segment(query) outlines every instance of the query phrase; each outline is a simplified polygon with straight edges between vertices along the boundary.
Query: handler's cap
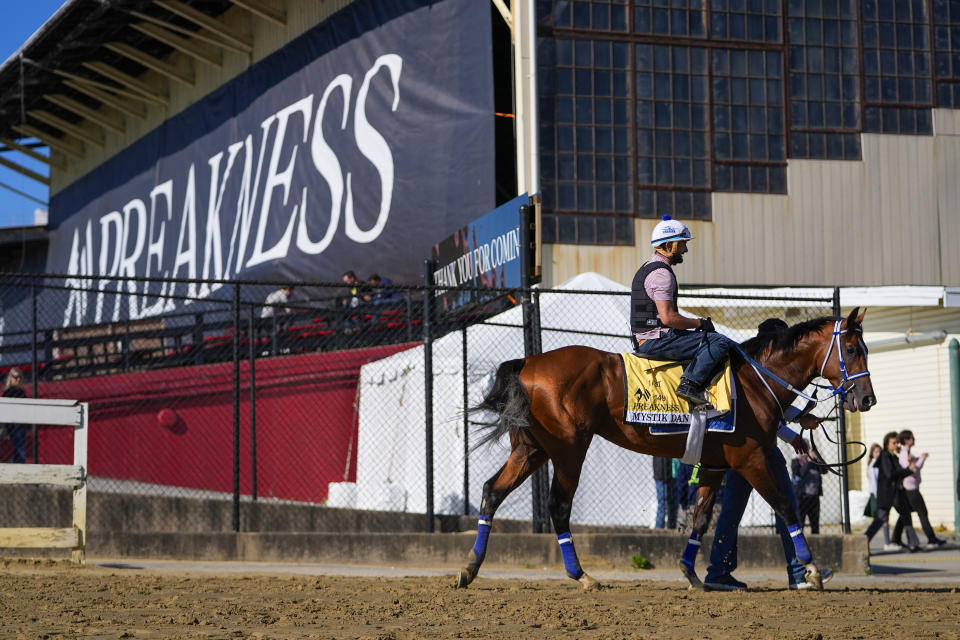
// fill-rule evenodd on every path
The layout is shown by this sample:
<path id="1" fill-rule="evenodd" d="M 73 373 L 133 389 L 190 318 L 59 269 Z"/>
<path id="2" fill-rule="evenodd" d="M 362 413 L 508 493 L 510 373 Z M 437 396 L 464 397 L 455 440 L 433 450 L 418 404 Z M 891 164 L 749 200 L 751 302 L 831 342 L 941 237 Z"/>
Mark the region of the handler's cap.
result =
<path id="1" fill-rule="evenodd" d="M 670 215 L 664 215 L 661 221 L 655 226 L 651 235 L 651 242 L 652 246 L 656 247 L 667 242 L 682 240 L 690 240 L 694 239 L 689 229 L 683 223 L 672 219 Z"/>

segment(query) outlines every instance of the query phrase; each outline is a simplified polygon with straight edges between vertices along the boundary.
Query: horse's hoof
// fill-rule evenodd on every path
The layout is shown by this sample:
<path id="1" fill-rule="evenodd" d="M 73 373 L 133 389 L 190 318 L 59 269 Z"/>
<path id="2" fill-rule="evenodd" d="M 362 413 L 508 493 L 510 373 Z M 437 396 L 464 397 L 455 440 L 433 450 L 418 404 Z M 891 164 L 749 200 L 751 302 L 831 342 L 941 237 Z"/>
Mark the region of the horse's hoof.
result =
<path id="1" fill-rule="evenodd" d="M 461 569 L 458 573 L 455 588 L 465 588 L 473 581 L 474 575 L 467 569 Z"/>
<path id="2" fill-rule="evenodd" d="M 681 572 L 684 577 L 689 583 L 688 590 L 704 590 L 704 586 L 694 570 L 682 561 L 679 563 Z"/>
<path id="3" fill-rule="evenodd" d="M 811 563 L 807 565 L 807 570 L 805 574 L 805 581 L 813 585 L 813 589 L 819 591 L 823 591 L 823 576 L 817 567 Z"/>
<path id="4" fill-rule="evenodd" d="M 582 591 L 597 591 L 600 587 L 600 583 L 584 572 L 578 580 L 578 581 L 582 586 Z"/>

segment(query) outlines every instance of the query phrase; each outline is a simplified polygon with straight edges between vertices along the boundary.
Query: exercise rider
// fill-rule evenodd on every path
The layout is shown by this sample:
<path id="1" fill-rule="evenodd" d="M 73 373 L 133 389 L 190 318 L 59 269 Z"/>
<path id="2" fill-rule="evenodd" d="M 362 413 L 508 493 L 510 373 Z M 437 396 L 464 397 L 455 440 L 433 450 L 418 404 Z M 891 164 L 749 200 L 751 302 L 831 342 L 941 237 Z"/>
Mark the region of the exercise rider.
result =
<path id="1" fill-rule="evenodd" d="M 651 238 L 654 254 L 637 272 L 633 280 L 631 298 L 631 329 L 636 342 L 635 350 L 639 355 L 653 359 L 682 361 L 692 360 L 685 369 L 676 391 L 677 395 L 691 403 L 694 409 L 712 408 L 706 393 L 706 386 L 729 352 L 733 341 L 716 332 L 710 318 L 691 318 L 680 315 L 677 306 L 678 283 L 671 266 L 682 263 L 687 244 L 693 237 L 686 225 L 666 215 L 654 228 Z"/>

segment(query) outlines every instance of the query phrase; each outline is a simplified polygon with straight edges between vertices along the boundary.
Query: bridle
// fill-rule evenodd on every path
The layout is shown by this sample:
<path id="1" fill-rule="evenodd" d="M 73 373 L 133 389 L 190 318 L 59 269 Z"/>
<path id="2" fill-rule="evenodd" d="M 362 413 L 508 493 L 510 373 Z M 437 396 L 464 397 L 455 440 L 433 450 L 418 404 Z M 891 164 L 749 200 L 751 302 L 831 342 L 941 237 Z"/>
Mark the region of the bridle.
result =
<path id="1" fill-rule="evenodd" d="M 808 413 L 814 405 L 832 398 L 839 396 L 839 403 L 835 410 L 842 406 L 847 394 L 854 388 L 856 380 L 870 375 L 868 368 L 860 372 L 850 374 L 847 369 L 840 337 L 849 330 L 841 328 L 842 320 L 836 320 L 834 326 L 830 342 L 819 370 L 819 376 L 825 379 L 824 372 L 835 345 L 841 374 L 841 381 L 836 387 L 816 383 L 812 383 L 816 388 L 811 396 L 800 390 L 748 356 L 739 345 L 735 345 L 739 352 L 752 367 L 760 380 L 774 399 L 774 403 L 781 412 L 781 422 L 786 422 L 783 408 L 764 376 L 768 376 L 782 386 L 798 396 L 807 400 L 807 405 L 799 415 Z M 854 464 L 865 456 L 867 449 L 865 444 L 855 441 L 850 441 L 846 444 L 860 444 L 863 448 L 863 452 L 853 460 L 837 463 L 815 462 L 819 467 L 826 468 L 829 472 L 840 475 L 835 468 Z M 865 366 L 868 351 L 863 339 L 861 327 L 857 326 L 849 331 L 858 333 L 857 340 L 864 354 Z M 821 399 L 817 399 L 817 391 L 829 389 L 830 393 Z M 811 430 L 810 438 L 812 448 L 816 450 Z M 827 434 L 828 441 L 833 442 Z"/>
<path id="2" fill-rule="evenodd" d="M 824 371 L 835 344 L 842 378 L 840 383 L 836 388 L 830 387 L 833 391 L 829 397 L 840 395 L 841 402 L 845 400 L 846 395 L 854 388 L 856 379 L 871 375 L 866 367 L 863 371 L 853 374 L 848 373 L 843 354 L 843 347 L 840 336 L 847 332 L 847 329 L 840 329 L 841 320 L 835 322 L 832 339 L 820 369 L 820 377 L 824 377 Z M 857 340 L 863 352 L 865 364 L 868 351 L 863 339 L 861 327 L 857 326 L 849 331 L 857 333 Z M 829 388 L 821 385 L 815 385 L 824 388 Z"/>
<path id="3" fill-rule="evenodd" d="M 803 398 L 809 402 L 803 413 L 808 412 L 812 406 L 839 395 L 841 403 L 855 385 L 855 380 L 870 375 L 867 369 L 853 374 L 849 373 L 844 359 L 841 338 L 849 329 L 841 329 L 842 320 L 836 320 L 834 326 L 831 339 L 819 371 L 820 377 L 824 377 L 824 372 L 835 345 L 841 373 L 841 380 L 837 387 L 812 383 L 818 389 L 829 389 L 830 393 L 823 398 L 818 399 L 816 389 L 812 395 L 807 394 L 771 371 L 746 354 L 739 345 L 735 345 L 739 353 L 752 368 L 773 398 L 783 417 L 783 408 L 764 376 L 768 377 L 799 397 Z M 866 358 L 867 350 L 862 338 L 862 330 L 859 326 L 849 331 L 858 333 L 858 340 Z"/>

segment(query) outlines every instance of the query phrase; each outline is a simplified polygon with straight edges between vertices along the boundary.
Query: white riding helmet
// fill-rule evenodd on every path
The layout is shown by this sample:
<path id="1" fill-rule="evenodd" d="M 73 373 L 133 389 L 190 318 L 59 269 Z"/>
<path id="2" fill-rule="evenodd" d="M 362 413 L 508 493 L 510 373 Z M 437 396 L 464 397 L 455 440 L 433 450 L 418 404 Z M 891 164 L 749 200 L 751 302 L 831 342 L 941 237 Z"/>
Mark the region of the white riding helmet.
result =
<path id="1" fill-rule="evenodd" d="M 654 248 L 669 241 L 690 240 L 694 238 L 691 234 L 690 230 L 681 222 L 672 219 L 670 215 L 664 215 L 661 221 L 655 226 L 651 235 L 651 243 Z"/>

